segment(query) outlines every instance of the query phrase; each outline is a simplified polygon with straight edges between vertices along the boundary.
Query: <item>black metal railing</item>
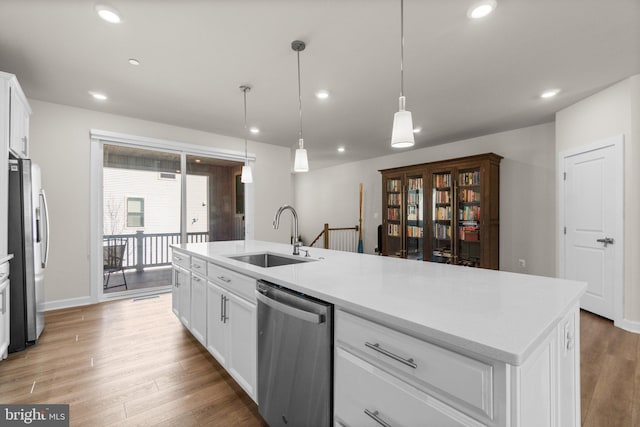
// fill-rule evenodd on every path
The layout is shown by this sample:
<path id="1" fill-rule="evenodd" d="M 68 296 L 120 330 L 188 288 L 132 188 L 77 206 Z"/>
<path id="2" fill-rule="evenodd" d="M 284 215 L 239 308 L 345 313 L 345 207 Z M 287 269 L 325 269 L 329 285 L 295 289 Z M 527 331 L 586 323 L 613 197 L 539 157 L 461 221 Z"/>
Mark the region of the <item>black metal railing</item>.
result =
<path id="1" fill-rule="evenodd" d="M 126 269 L 134 268 L 138 271 L 143 271 L 145 267 L 165 266 L 171 264 L 171 245 L 182 243 L 180 237 L 180 233 L 146 233 L 139 231 L 134 234 L 124 234 L 104 235 L 104 246 L 111 246 L 115 244 L 126 244 L 122 266 Z M 193 232 L 187 234 L 187 243 L 208 242 L 208 232 Z"/>

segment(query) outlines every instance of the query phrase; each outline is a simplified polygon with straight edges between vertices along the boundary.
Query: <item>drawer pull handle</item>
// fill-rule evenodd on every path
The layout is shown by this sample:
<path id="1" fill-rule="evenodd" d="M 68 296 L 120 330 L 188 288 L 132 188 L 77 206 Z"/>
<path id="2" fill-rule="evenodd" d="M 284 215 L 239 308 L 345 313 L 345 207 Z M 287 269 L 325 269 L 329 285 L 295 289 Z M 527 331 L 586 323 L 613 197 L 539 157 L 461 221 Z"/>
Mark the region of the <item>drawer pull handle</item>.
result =
<path id="1" fill-rule="evenodd" d="M 193 279 L 194 281 L 199 282 L 201 281 L 201 279 L 197 277 L 194 276 Z"/>
<path id="2" fill-rule="evenodd" d="M 231 281 L 232 280 L 223 276 L 217 276 L 217 278 L 227 283 L 230 283 Z"/>
<path id="3" fill-rule="evenodd" d="M 174 255 L 174 259 L 178 261 L 182 261 L 183 258 Z"/>
<path id="4" fill-rule="evenodd" d="M 391 427 L 391 425 L 386 422 L 379 417 L 379 412 L 377 411 L 373 411 L 373 412 L 365 408 L 364 413 L 367 415 L 379 424 L 384 427 Z"/>
<path id="5" fill-rule="evenodd" d="M 372 344 L 368 342 L 365 342 L 365 346 L 374 350 L 401 363 L 402 363 L 416 370 L 417 366 L 412 358 L 408 359 L 405 359 L 381 347 L 380 347 L 379 343 Z"/>
<path id="6" fill-rule="evenodd" d="M 192 267 L 195 268 L 200 269 L 201 267 L 201 266 L 197 264 L 193 264 Z"/>

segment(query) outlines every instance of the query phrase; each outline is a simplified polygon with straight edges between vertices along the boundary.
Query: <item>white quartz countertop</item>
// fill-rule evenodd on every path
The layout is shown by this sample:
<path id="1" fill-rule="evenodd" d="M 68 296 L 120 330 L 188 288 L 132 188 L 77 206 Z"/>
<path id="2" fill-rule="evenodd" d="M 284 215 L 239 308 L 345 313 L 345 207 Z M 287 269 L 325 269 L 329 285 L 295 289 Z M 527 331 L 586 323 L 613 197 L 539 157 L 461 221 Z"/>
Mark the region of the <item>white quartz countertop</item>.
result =
<path id="1" fill-rule="evenodd" d="M 342 309 L 397 328 L 418 337 L 515 365 L 521 364 L 568 311 L 576 305 L 587 287 L 585 283 L 567 280 L 489 270 L 306 247 L 317 261 L 274 267 L 264 268 L 228 258 L 229 256 L 267 251 L 291 256 L 292 245 L 259 241 L 227 241 L 220 242 L 181 244 L 173 247 L 251 277 L 266 280 L 307 294 L 332 303 Z"/>

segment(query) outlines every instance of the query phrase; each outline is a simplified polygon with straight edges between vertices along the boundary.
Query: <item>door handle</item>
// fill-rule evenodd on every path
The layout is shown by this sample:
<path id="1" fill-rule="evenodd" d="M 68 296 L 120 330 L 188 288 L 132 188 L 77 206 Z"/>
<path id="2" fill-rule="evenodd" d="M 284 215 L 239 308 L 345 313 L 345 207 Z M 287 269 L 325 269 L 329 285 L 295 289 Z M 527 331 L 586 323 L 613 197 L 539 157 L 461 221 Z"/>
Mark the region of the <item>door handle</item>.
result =
<path id="1" fill-rule="evenodd" d="M 610 244 L 614 244 L 614 239 L 612 238 L 604 237 L 606 238 L 598 239 L 596 241 L 604 244 L 604 247 L 607 247 L 609 243 Z"/>

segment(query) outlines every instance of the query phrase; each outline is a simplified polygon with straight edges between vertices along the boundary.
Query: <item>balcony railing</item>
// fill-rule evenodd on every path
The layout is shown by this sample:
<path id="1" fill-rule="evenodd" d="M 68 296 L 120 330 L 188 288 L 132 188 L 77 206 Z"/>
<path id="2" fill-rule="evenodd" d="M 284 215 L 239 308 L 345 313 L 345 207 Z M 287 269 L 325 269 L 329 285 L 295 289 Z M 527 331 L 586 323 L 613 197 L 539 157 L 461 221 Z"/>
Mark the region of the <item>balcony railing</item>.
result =
<path id="1" fill-rule="evenodd" d="M 126 243 L 125 253 L 122 266 L 126 269 L 130 269 L 134 268 L 138 271 L 142 271 L 147 267 L 166 266 L 171 264 L 171 250 L 170 245 L 181 243 L 180 238 L 180 233 L 152 233 L 146 234 L 142 231 L 139 231 L 134 234 L 124 234 L 104 235 L 104 246 L 113 245 Z M 208 242 L 208 232 L 192 232 L 187 234 L 187 243 Z"/>

